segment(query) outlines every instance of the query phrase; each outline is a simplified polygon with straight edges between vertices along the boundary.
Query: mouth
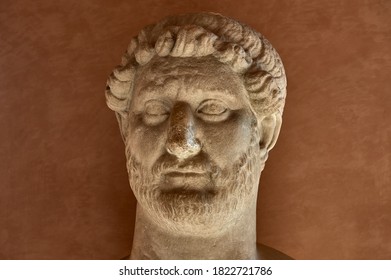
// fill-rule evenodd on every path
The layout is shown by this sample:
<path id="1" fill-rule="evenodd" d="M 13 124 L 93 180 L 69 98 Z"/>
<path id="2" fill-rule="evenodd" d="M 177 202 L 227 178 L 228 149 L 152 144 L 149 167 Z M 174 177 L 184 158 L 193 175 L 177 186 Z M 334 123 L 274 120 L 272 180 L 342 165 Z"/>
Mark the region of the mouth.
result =
<path id="1" fill-rule="evenodd" d="M 190 174 L 188 175 L 195 174 L 205 174 L 208 172 L 204 169 L 191 166 L 187 166 L 189 167 L 183 167 L 169 168 L 165 170 L 164 174 L 167 174 L 176 173 L 185 175 Z"/>
<path id="2" fill-rule="evenodd" d="M 201 191 L 199 192 L 209 191 L 211 187 L 211 182 L 207 172 L 199 170 L 190 170 L 192 171 L 184 170 L 171 170 L 164 173 L 163 176 L 163 183 L 161 187 L 161 191 L 165 192 L 186 191 Z"/>

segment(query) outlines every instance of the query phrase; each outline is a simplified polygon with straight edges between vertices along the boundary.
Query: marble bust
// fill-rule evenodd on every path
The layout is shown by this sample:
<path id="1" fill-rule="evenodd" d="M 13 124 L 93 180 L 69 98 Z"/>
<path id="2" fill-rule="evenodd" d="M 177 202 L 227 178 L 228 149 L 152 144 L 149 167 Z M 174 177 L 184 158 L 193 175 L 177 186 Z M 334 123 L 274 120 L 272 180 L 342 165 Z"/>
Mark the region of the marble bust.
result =
<path id="1" fill-rule="evenodd" d="M 283 259 L 290 258 L 278 251 L 266 246 L 256 244 L 256 208 L 259 179 L 269 152 L 275 144 L 280 131 L 286 92 L 286 77 L 280 57 L 271 45 L 263 36 L 247 26 L 229 18 L 213 13 L 198 13 L 168 17 L 157 23 L 146 27 L 132 39 L 120 65 L 115 68 L 107 81 L 106 94 L 107 105 L 115 112 L 125 146 L 129 182 L 137 201 L 136 222 L 131 259 Z"/>

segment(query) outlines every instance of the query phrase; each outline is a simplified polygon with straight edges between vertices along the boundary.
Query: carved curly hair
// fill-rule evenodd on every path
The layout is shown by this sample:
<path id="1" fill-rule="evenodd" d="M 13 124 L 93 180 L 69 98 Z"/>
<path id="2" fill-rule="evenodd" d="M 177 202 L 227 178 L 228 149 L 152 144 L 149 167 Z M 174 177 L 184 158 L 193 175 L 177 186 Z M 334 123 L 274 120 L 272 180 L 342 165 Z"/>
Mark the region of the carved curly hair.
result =
<path id="1" fill-rule="evenodd" d="M 126 118 L 132 94 L 135 74 L 139 65 L 145 65 L 156 55 L 163 57 L 169 56 L 176 57 L 194 57 L 213 56 L 219 61 L 227 64 L 242 77 L 252 108 L 258 117 L 274 114 L 282 114 L 285 101 L 287 82 L 283 65 L 278 54 L 266 38 L 249 27 L 234 20 L 215 13 L 196 13 L 169 17 L 164 19 L 156 24 L 147 26 L 135 37 L 131 41 L 123 57 L 120 65 L 116 67 L 108 78 L 106 90 L 107 106 L 115 112 L 119 121 L 124 117 Z"/>

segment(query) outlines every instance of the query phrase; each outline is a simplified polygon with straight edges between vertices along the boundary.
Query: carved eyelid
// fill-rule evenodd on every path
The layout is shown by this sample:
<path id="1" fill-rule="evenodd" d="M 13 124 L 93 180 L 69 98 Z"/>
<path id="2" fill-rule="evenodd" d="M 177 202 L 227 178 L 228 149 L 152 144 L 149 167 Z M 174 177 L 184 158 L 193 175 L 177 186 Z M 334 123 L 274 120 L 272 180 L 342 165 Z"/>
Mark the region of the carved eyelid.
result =
<path id="1" fill-rule="evenodd" d="M 203 101 L 198 107 L 196 111 L 198 113 L 209 115 L 219 115 L 223 114 L 229 110 L 229 107 L 222 101 L 214 99 L 210 99 Z M 210 105 L 209 112 L 205 109 L 208 109 L 208 105 L 209 107 Z"/>
<path id="2" fill-rule="evenodd" d="M 169 113 L 170 109 L 170 107 L 164 101 L 156 99 L 152 99 L 145 102 L 144 107 L 144 112 L 149 115 L 157 115 L 155 116 L 161 115 L 165 115 Z"/>

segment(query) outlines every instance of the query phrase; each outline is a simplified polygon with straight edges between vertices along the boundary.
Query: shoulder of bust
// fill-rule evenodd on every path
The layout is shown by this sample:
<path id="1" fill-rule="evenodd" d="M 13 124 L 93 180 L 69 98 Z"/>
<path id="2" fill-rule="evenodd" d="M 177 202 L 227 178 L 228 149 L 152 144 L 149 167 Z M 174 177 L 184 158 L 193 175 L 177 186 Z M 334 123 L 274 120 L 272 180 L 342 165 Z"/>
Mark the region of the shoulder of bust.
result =
<path id="1" fill-rule="evenodd" d="M 273 248 L 262 244 L 257 243 L 257 249 L 258 259 L 265 260 L 293 260 L 293 258 L 285 254 L 284 253 Z"/>

